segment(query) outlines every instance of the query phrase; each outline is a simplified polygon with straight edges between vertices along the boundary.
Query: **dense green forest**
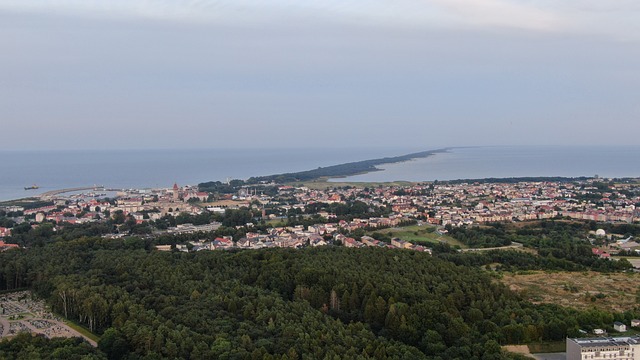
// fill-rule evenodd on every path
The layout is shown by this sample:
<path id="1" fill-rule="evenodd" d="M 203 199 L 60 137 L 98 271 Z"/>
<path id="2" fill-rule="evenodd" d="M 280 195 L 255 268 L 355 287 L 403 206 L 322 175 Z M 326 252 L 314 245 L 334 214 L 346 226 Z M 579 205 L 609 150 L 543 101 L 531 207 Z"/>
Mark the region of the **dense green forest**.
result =
<path id="1" fill-rule="evenodd" d="M 558 220 L 547 220 L 530 222 L 521 224 L 515 223 L 492 223 L 481 226 L 465 227 L 447 227 L 450 235 L 468 246 L 480 248 L 503 246 L 518 243 L 537 251 L 537 255 L 514 251 L 488 251 L 481 253 L 448 255 L 447 259 L 462 265 L 483 265 L 498 263 L 505 269 L 518 270 L 558 270 L 581 271 L 585 270 L 604 271 L 617 271 L 631 269 L 632 265 L 627 260 L 613 261 L 599 258 L 592 254 L 592 245 L 587 239 L 589 231 L 601 226 L 611 230 L 634 234 L 640 231 L 640 226 L 633 224 L 597 224 L 593 222 L 585 222 Z"/>
<path id="2" fill-rule="evenodd" d="M 614 320 L 638 317 L 638 313 L 614 314 L 594 310 L 582 312 L 551 305 L 535 305 L 525 302 L 491 277 L 492 273 L 417 252 L 375 248 L 351 249 L 340 247 L 309 248 L 302 250 L 278 249 L 232 252 L 167 253 L 151 251 L 149 242 L 133 238 L 116 240 L 82 238 L 56 242 L 27 250 L 16 250 L 0 254 L 0 290 L 30 287 L 39 296 L 46 299 L 56 312 L 76 321 L 102 336 L 98 350 L 110 359 L 171 358 L 198 359 L 334 359 L 342 358 L 419 359 L 504 359 L 518 356 L 503 353 L 498 345 L 547 340 L 562 340 L 566 335 L 579 336 L 579 328 L 609 327 Z"/>
<path id="3" fill-rule="evenodd" d="M 61 338 L 47 339 L 41 335 L 33 336 L 28 333 L 20 333 L 10 341 L 0 341 L 0 359 L 7 360 L 33 360 L 37 359 L 74 360 L 108 360 L 104 353 L 85 342 L 80 338 Z"/>

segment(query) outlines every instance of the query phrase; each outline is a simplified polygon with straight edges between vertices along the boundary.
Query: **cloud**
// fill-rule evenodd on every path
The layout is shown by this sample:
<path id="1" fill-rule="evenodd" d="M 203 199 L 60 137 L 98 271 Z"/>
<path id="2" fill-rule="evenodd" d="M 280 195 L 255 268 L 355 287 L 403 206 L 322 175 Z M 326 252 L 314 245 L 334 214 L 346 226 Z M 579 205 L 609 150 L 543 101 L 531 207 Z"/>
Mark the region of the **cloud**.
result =
<path id="1" fill-rule="evenodd" d="M 397 0 L 393 1 L 381 0 L 323 0 L 300 1 L 288 0 L 204 0 L 182 1 L 118 0 L 103 1 L 99 0 L 62 0 L 54 2 L 43 0 L 7 0 L 0 3 L 0 10 L 71 14 L 87 16 L 110 17 L 132 17 L 175 21 L 216 22 L 251 22 L 258 23 L 266 21 L 301 18 L 306 19 L 318 19 L 381 26 L 444 27 L 475 26 L 485 27 L 489 26 L 508 27 L 535 30 L 546 30 L 560 28 L 564 20 L 558 14 L 529 5 L 507 0 Z"/>
<path id="2" fill-rule="evenodd" d="M 535 0 L 341 0 L 166 0 L 57 0 L 2 0 L 0 4 L 0 11 L 24 12 L 124 19 L 147 19 L 196 23 L 262 26 L 266 24 L 282 24 L 318 21 L 325 24 L 344 23 L 381 27 L 467 29 L 488 28 L 502 28 L 535 31 L 606 35 L 619 39 L 638 39 L 640 35 L 640 2 L 633 0 Z"/>
<path id="3" fill-rule="evenodd" d="M 25 148 L 41 146 L 93 146 L 96 140 L 85 134 L 98 134 L 107 141 L 99 146 L 143 147 L 166 143 L 177 147 L 208 143 L 239 146 L 263 142 L 304 146 L 310 137 L 329 145 L 401 144 L 439 141 L 438 145 L 555 142 L 600 142 L 602 124 L 626 130 L 606 141 L 634 144 L 639 110 L 635 95 L 640 87 L 640 47 L 616 40 L 628 34 L 636 36 L 637 5 L 622 0 L 571 2 L 567 0 L 308 0 L 211 0 L 189 1 L 0 0 L 0 106 L 3 110 L 3 131 L 10 134 L 29 134 L 28 139 L 19 136 L 6 138 L 0 148 Z M 179 123 L 184 136 L 176 136 L 174 125 Z"/>
<path id="4" fill-rule="evenodd" d="M 557 30 L 566 27 L 567 23 L 567 19 L 555 12 L 525 4 L 520 4 L 514 1 L 494 0 L 432 0 L 430 1 L 456 15 L 453 17 L 463 24 L 479 26 L 495 26 L 527 29 L 532 30 Z"/>
<path id="5" fill-rule="evenodd" d="M 427 29 L 437 28 L 456 29 L 501 28 L 574 34 L 603 35 L 626 40 L 638 40 L 640 36 L 640 2 L 633 0 L 535 0 L 341 0 L 176 0 L 57 0 L 2 0 L 0 4 L 0 11 L 23 12 L 123 19 L 146 19 L 195 23 L 262 26 L 272 24 L 284 25 L 317 21 L 324 24 L 342 23 L 380 27 L 391 27 Z"/>

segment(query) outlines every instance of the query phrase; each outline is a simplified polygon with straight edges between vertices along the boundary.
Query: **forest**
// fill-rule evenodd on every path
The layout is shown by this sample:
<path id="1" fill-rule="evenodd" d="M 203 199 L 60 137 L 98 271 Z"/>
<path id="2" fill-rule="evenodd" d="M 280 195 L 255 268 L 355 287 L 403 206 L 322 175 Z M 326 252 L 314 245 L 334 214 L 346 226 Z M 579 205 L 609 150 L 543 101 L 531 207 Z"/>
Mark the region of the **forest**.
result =
<path id="1" fill-rule="evenodd" d="M 153 251 L 148 241 L 134 238 L 109 240 L 91 237 L 57 241 L 29 249 L 0 253 L 0 290 L 29 289 L 49 303 L 54 311 L 85 326 L 101 337 L 93 358 L 124 359 L 367 359 L 519 359 L 518 355 L 502 352 L 500 345 L 563 339 L 567 336 L 580 336 L 580 329 L 607 328 L 616 320 L 638 318 L 639 312 L 612 313 L 595 310 L 581 311 L 550 305 L 535 305 L 527 302 L 494 279 L 498 274 L 473 265 L 459 265 L 447 258 L 418 252 L 376 248 L 352 249 L 341 247 L 176 253 Z M 33 342 L 30 348 L 50 347 L 52 353 L 63 347 L 67 354 L 87 353 L 85 346 L 20 338 L 0 343 L 0 355 L 17 359 L 15 342 Z"/>
<path id="2" fill-rule="evenodd" d="M 639 231 L 640 226 L 636 224 L 598 224 L 594 222 L 588 222 L 560 220 L 547 220 L 522 223 L 490 223 L 482 226 L 462 227 L 447 227 L 450 235 L 458 240 L 471 247 L 483 248 L 509 245 L 513 243 L 521 243 L 524 247 L 534 249 L 537 255 L 523 252 L 494 250 L 485 252 L 481 254 L 455 254 L 447 257 L 450 261 L 454 261 L 459 264 L 472 265 L 483 265 L 498 263 L 503 267 L 514 270 L 558 270 L 581 271 L 587 270 L 602 271 L 618 271 L 631 269 L 632 265 L 626 260 L 612 261 L 593 256 L 591 243 L 587 239 L 589 231 L 603 226 L 609 230 L 635 234 Z"/>

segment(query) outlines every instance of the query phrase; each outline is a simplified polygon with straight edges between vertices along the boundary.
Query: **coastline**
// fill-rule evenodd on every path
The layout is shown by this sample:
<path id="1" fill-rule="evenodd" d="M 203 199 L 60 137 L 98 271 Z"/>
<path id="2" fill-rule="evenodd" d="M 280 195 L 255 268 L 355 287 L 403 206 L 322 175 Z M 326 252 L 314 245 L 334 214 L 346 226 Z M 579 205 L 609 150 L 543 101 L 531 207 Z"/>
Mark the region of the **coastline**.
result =
<path id="1" fill-rule="evenodd" d="M 264 179 L 272 179 L 286 177 L 292 177 L 297 178 L 285 183 L 305 181 L 323 184 L 330 184 L 330 180 L 346 178 L 352 176 L 365 174 L 385 170 L 375 167 L 380 165 L 400 163 L 410 161 L 415 159 L 424 158 L 440 153 L 444 153 L 454 148 L 452 147 L 429 150 L 391 157 L 372 159 L 333 165 L 312 170 L 254 177 L 245 180 L 245 183 L 256 183 L 254 181 L 267 181 Z M 33 203 L 41 201 L 47 201 L 56 195 L 82 190 L 89 190 L 96 187 L 78 187 L 76 188 L 67 188 L 51 190 L 40 194 L 22 198 L 11 199 L 0 201 L 0 205 L 14 204 L 19 202 L 26 203 Z M 330 176 L 318 176 L 311 178 L 308 177 L 310 173 L 317 173 L 325 171 L 332 171 L 335 169 L 342 171 Z M 414 182 L 406 181 L 401 181 L 393 183 L 409 184 Z M 372 182 L 364 182 L 361 184 L 369 184 Z M 298 176 L 305 179 L 297 179 Z M 366 168 L 360 169 L 364 166 Z"/>
<path id="2" fill-rule="evenodd" d="M 53 151 L 49 152 L 31 151 L 0 152 L 7 157 L 0 176 L 0 200 L 5 201 L 36 196 L 49 191 L 102 184 L 110 188 L 124 189 L 141 188 L 162 188 L 172 186 L 174 182 L 180 185 L 190 184 L 195 185 L 201 182 L 212 181 L 224 182 L 228 179 L 246 179 L 257 176 L 294 172 L 367 159 L 374 159 L 392 154 L 406 154 L 420 150 L 415 148 L 386 146 L 370 147 L 303 148 L 250 148 L 235 149 L 209 148 L 197 150 L 164 150 L 160 149 L 100 151 L 96 150 L 80 151 Z M 22 188 L 30 184 L 38 184 L 41 189 L 26 191 Z"/>
<path id="3" fill-rule="evenodd" d="M 426 158 L 435 154 L 447 152 L 453 148 L 450 147 L 418 152 L 392 157 L 388 157 L 359 161 L 340 164 L 305 171 L 277 174 L 265 176 L 251 177 L 245 181 L 248 184 L 252 184 L 272 182 L 279 183 L 287 183 L 305 181 L 310 181 L 322 179 L 344 178 L 384 170 L 375 167 L 381 165 L 399 163 L 421 158 Z"/>
<path id="4" fill-rule="evenodd" d="M 371 172 L 367 174 L 350 176 L 338 182 L 390 182 L 400 180 L 415 182 L 445 181 L 520 178 L 584 178 L 595 177 L 616 179 L 640 177 L 637 170 L 640 165 L 640 146 L 557 146 L 488 146 L 452 147 L 448 152 L 402 164 L 389 164 L 381 166 L 384 171 Z"/>
<path id="5" fill-rule="evenodd" d="M 303 183 L 326 187 L 345 186 L 370 186 L 374 184 L 406 184 L 435 181 L 458 182 L 470 182 L 557 181 L 573 181 L 596 177 L 621 179 L 638 178 L 640 174 L 628 169 L 637 169 L 640 147 L 611 147 L 535 146 L 497 147 L 460 146 L 414 152 L 403 155 L 340 163 L 340 159 L 347 160 L 356 156 L 345 156 L 333 150 L 332 156 L 320 156 L 312 152 L 310 157 L 304 152 L 297 152 L 295 162 L 282 160 L 281 153 L 268 154 L 244 165 L 239 177 L 227 177 L 227 179 L 244 179 L 237 184 L 254 185 L 273 183 L 292 185 Z M 127 180 L 128 184 L 113 187 L 122 188 L 164 188 L 175 182 L 179 184 L 207 185 L 201 179 L 211 179 L 210 183 L 225 183 L 221 178 L 202 174 L 202 166 L 181 167 L 177 166 L 165 166 L 160 176 L 154 174 L 154 179 L 164 178 L 172 180 L 165 183 L 158 181 L 154 184 L 142 183 L 135 176 Z M 41 194 L 21 190 L 2 200 L 0 204 L 15 202 L 33 203 L 46 200 L 57 193 L 72 187 L 76 180 L 73 176 L 74 182 L 58 182 L 59 188 L 46 183 L 42 189 L 47 191 Z M 119 161 L 112 172 L 83 169 L 84 173 L 92 175 L 82 179 L 82 183 L 110 183 L 114 179 L 107 177 L 121 170 Z M 331 163 L 331 158 L 339 164 L 298 172 L 287 172 L 264 176 L 252 176 L 257 173 L 269 173 L 269 169 L 311 167 L 318 163 Z M 245 153 L 225 161 L 233 164 L 242 163 Z M 362 149 L 360 157 L 365 157 L 369 154 L 383 154 L 380 149 L 369 152 Z M 232 172 L 221 166 L 217 171 L 221 174 Z M 159 162 L 160 156 L 153 153 L 151 158 Z M 71 176 L 76 173 L 68 169 L 64 176 Z M 199 159 L 193 164 L 203 164 Z M 233 172 L 241 172 L 234 168 Z"/>

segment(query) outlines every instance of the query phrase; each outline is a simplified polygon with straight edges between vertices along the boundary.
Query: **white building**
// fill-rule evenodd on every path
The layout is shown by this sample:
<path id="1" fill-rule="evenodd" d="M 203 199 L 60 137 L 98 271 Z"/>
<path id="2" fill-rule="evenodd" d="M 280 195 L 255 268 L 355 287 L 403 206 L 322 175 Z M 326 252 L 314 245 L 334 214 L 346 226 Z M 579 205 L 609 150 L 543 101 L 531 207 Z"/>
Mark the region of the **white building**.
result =
<path id="1" fill-rule="evenodd" d="M 599 338 L 566 338 L 566 360 L 596 360 L 605 359 L 628 360 L 640 360 L 640 337 L 637 336 L 633 337 Z"/>
<path id="2" fill-rule="evenodd" d="M 618 322 L 614 322 L 614 330 L 618 331 L 619 332 L 626 332 L 627 330 L 626 326 L 624 323 Z"/>

